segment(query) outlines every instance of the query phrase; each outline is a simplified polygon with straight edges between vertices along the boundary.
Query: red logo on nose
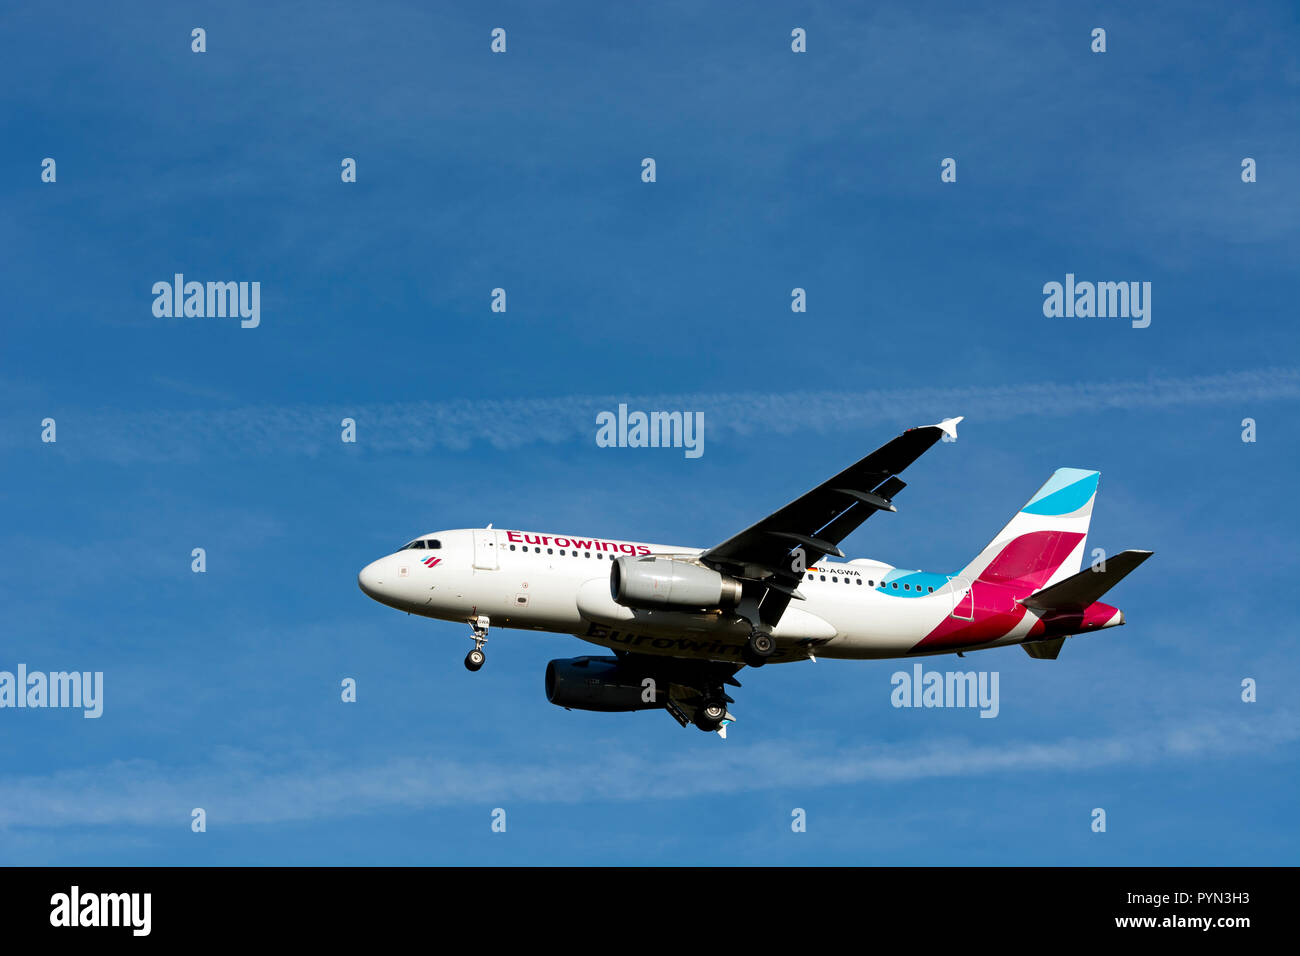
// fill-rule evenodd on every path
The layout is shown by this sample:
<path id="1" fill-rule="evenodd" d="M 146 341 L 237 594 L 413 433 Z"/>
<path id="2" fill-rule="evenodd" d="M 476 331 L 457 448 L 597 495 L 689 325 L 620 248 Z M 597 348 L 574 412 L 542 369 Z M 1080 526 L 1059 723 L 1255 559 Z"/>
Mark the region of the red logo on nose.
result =
<path id="1" fill-rule="evenodd" d="M 441 559 L 437 557 L 430 556 L 423 559 L 423 562 L 427 567 L 432 568 L 439 564 Z"/>

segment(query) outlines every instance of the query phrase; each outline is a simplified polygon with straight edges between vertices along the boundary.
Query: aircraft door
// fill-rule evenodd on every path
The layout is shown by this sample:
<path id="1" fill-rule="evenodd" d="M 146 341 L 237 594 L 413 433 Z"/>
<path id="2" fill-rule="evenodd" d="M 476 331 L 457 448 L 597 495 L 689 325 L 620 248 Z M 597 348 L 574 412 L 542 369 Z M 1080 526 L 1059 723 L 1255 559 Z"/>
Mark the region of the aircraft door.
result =
<path id="1" fill-rule="evenodd" d="M 477 570 L 497 570 L 499 566 L 496 550 L 496 531 L 489 529 L 475 529 L 473 533 L 474 555 L 473 567 Z"/>
<path id="2" fill-rule="evenodd" d="M 952 587 L 952 604 L 951 617 L 967 621 L 973 621 L 974 612 L 973 586 L 971 580 L 958 576 L 949 576 L 948 580 Z"/>

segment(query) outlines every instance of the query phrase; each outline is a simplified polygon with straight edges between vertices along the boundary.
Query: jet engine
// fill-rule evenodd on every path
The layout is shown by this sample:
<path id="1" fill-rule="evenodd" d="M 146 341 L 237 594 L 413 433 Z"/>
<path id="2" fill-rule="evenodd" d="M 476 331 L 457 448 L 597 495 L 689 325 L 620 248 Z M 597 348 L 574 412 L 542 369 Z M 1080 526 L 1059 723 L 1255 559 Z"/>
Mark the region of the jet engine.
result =
<path id="1" fill-rule="evenodd" d="M 657 693 L 647 693 L 641 682 L 651 675 L 632 671 L 614 657 L 583 657 L 553 660 L 548 663 L 545 674 L 546 698 L 555 705 L 582 710 L 612 712 L 643 710 L 664 707 L 663 701 L 654 699 Z"/>
<path id="2" fill-rule="evenodd" d="M 669 608 L 682 610 L 715 609 L 730 610 L 740 603 L 743 587 L 741 581 L 705 567 L 670 558 L 651 556 L 622 556 L 612 562 L 610 582 L 611 594 L 614 601 L 626 607 L 654 610 Z"/>

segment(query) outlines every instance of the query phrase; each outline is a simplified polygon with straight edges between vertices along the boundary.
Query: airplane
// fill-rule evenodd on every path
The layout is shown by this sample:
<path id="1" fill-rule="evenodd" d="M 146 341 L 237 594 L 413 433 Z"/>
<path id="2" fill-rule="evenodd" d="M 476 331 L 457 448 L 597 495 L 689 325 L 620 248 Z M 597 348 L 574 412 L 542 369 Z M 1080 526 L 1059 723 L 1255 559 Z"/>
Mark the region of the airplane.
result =
<path id="1" fill-rule="evenodd" d="M 481 669 L 490 627 L 569 634 L 613 651 L 613 655 L 550 660 L 544 676 L 547 700 L 566 709 L 613 712 L 665 709 L 679 724 L 726 736 L 737 673 L 746 666 L 825 659 L 880 659 L 957 653 L 1018 644 L 1034 659 L 1056 659 L 1066 638 L 1123 625 L 1124 613 L 1098 599 L 1153 553 L 1125 550 L 1080 570 L 1100 472 L 1059 468 L 986 547 L 960 571 L 949 574 L 902 569 L 865 557 L 847 561 L 838 544 L 877 512 L 896 513 L 894 500 L 906 485 L 899 475 L 937 442 L 955 439 L 960 417 L 909 430 L 747 529 L 707 549 L 584 536 L 547 534 L 493 528 L 448 530 L 423 535 L 360 570 L 358 585 L 373 600 L 410 614 L 469 623 L 473 645 L 464 662 L 470 672 Z"/>

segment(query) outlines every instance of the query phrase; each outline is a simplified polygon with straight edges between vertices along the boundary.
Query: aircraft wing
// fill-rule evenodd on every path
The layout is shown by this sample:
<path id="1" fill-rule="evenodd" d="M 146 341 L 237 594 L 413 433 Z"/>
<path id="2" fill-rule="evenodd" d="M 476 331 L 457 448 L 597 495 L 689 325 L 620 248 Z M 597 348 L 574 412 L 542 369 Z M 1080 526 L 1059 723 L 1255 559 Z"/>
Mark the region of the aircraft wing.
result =
<path id="1" fill-rule="evenodd" d="M 883 446 L 760 521 L 700 555 L 701 562 L 765 590 L 760 600 L 761 622 L 774 627 L 792 599 L 803 599 L 796 588 L 803 571 L 827 555 L 844 556 L 837 545 L 876 511 L 895 511 L 892 498 L 907 485 L 897 476 L 946 434 L 955 438 L 960 416 L 932 425 L 909 429 Z"/>

